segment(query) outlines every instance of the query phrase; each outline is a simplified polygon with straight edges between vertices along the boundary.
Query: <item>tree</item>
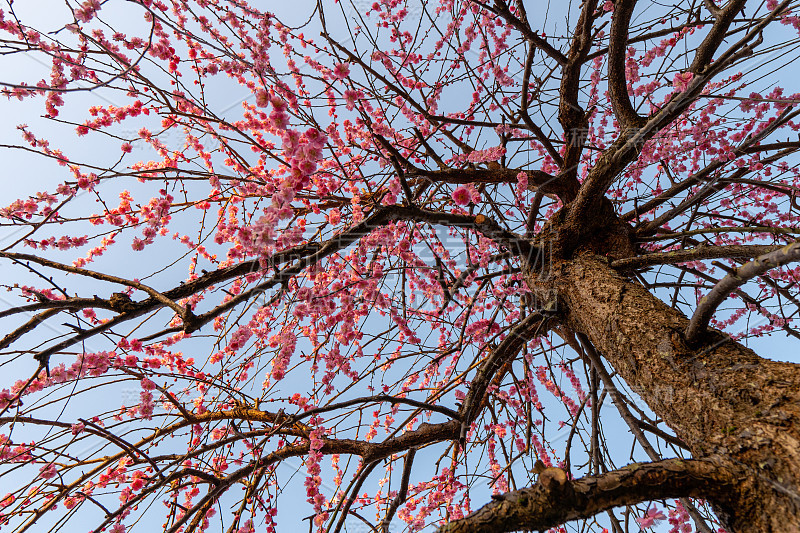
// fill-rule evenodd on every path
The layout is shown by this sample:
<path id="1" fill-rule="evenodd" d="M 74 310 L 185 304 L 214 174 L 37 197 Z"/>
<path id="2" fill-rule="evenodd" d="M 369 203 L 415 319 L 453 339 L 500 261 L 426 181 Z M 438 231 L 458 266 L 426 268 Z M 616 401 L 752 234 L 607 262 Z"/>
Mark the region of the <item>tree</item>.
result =
<path id="1" fill-rule="evenodd" d="M 1 528 L 18 532 L 62 528 L 72 519 L 112 533 L 140 530 L 244 532 L 306 527 L 323 531 L 386 531 L 438 525 L 441 532 L 543 530 L 580 519 L 588 530 L 639 530 L 668 517 L 674 530 L 800 531 L 800 367 L 787 348 L 798 339 L 798 243 L 798 93 L 789 94 L 797 54 L 798 2 L 685 1 L 673 6 L 623 0 L 548 5 L 524 1 L 320 2 L 276 16 L 235 0 L 103 2 L 88 0 L 33 14 L 10 2 L 0 13 L 4 106 L 46 104 L 42 121 L 18 127 L 21 140 L 2 145 L 7 154 L 30 154 L 47 179 L 2 210 L 4 283 L 11 299 L 0 313 L 5 387 L 0 394 Z M 47 64 L 49 76 L 28 79 L 16 60 L 29 56 Z M 299 457 L 303 488 L 279 467 Z M 760 338 L 775 333 L 787 351 L 773 354 Z M 59 131 L 73 132 L 83 143 L 52 143 Z M 240 91 L 248 98 L 232 108 L 219 103 Z M 298 510 L 298 488 L 307 499 L 308 526 Z"/>

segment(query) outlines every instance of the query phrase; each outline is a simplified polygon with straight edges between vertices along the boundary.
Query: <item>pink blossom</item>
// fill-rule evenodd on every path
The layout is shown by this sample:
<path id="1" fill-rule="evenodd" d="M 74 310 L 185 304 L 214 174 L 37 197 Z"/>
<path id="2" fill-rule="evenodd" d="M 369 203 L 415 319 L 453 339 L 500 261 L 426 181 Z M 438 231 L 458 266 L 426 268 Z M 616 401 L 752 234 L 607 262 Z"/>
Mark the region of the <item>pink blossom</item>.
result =
<path id="1" fill-rule="evenodd" d="M 673 85 L 677 91 L 685 91 L 688 86 L 689 82 L 693 79 L 693 73 L 688 71 L 681 73 L 676 73 L 673 80 Z"/>
<path id="2" fill-rule="evenodd" d="M 13 504 L 16 499 L 14 495 L 10 493 L 6 495 L 4 499 L 0 501 L 0 508 L 3 508 Z"/>
<path id="3" fill-rule="evenodd" d="M 519 191 L 525 191 L 528 187 L 528 174 L 524 171 L 520 171 L 517 176 L 518 188 Z"/>
<path id="4" fill-rule="evenodd" d="M 332 76 L 336 79 L 341 80 L 345 79 L 349 76 L 350 72 L 350 68 L 348 63 L 339 63 L 334 66 L 332 72 Z"/>
<path id="5" fill-rule="evenodd" d="M 454 190 L 451 196 L 456 205 L 463 206 L 467 205 L 471 200 L 471 195 L 469 189 L 465 186 L 460 186 Z"/>
<path id="6" fill-rule="evenodd" d="M 83 432 L 85 428 L 85 424 L 81 422 L 74 424 L 71 427 L 71 431 L 72 435 L 77 435 Z"/>
<path id="7" fill-rule="evenodd" d="M 344 96 L 346 104 L 346 108 L 351 111 L 354 109 L 356 103 L 362 96 L 362 92 L 357 90 L 348 89 L 344 91 Z"/>
<path id="8" fill-rule="evenodd" d="M 613 11 L 614 7 L 614 5 L 612 1 L 608 0 L 603 4 L 603 9 L 606 13 L 607 12 Z"/>
<path id="9" fill-rule="evenodd" d="M 493 161 L 497 161 L 506 153 L 506 149 L 502 146 L 498 146 L 482 150 L 475 150 L 469 153 L 467 160 L 473 163 L 477 163 Z"/>
<path id="10" fill-rule="evenodd" d="M 340 209 L 333 208 L 335 209 L 330 210 L 327 215 L 329 223 L 334 225 L 339 223 L 341 219 L 341 214 L 339 210 Z"/>
<path id="11" fill-rule="evenodd" d="M 100 9 L 101 5 L 100 0 L 85 0 L 79 9 L 75 11 L 75 16 L 79 21 L 83 22 L 87 22 L 94 17 L 96 12 Z"/>
<path id="12" fill-rule="evenodd" d="M 151 417 L 154 409 L 153 396 L 150 392 L 142 391 L 140 394 L 140 399 L 139 412 L 144 418 L 149 420 Z"/>
<path id="13" fill-rule="evenodd" d="M 270 122 L 273 128 L 277 130 L 283 130 L 287 127 L 288 123 L 288 115 L 284 112 L 273 109 L 269 116 Z"/>
<path id="14" fill-rule="evenodd" d="M 654 526 L 656 522 L 667 519 L 663 512 L 658 510 L 654 508 L 649 508 L 644 517 L 636 518 L 636 521 L 642 529 L 649 528 Z"/>
<path id="15" fill-rule="evenodd" d="M 40 472 L 39 477 L 46 479 L 51 479 L 57 475 L 57 471 L 55 465 L 52 463 L 48 463 L 50 464 L 45 465 L 40 468 Z"/>
<path id="16" fill-rule="evenodd" d="M 248 520 L 244 522 L 244 523 L 240 528 L 236 530 L 236 533 L 253 533 L 254 529 L 252 520 Z"/>
<path id="17" fill-rule="evenodd" d="M 324 146 L 327 140 L 326 135 L 316 128 L 310 128 L 306 130 L 305 135 L 306 140 L 315 148 L 320 149 Z"/>

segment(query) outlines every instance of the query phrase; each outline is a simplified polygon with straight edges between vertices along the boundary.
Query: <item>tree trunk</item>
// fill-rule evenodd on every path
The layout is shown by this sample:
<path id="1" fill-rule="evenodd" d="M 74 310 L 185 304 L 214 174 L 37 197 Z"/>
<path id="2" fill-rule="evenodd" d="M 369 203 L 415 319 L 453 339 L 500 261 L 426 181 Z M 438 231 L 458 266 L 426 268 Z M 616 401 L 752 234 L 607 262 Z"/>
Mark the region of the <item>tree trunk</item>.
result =
<path id="1" fill-rule="evenodd" d="M 800 531 L 800 365 L 767 360 L 716 330 L 709 330 L 699 347 L 689 347 L 683 339 L 688 322 L 687 318 L 658 299 L 639 284 L 630 281 L 609 267 L 606 259 L 589 253 L 553 265 L 552 277 L 545 279 L 529 274 L 528 283 L 534 290 L 546 287 L 557 292 L 560 315 L 568 326 L 586 336 L 626 382 L 688 445 L 695 457 L 718 455 L 729 460 L 731 468 L 745 466 L 750 472 L 738 486 L 712 491 L 704 497 L 713 504 L 730 532 L 777 532 Z"/>

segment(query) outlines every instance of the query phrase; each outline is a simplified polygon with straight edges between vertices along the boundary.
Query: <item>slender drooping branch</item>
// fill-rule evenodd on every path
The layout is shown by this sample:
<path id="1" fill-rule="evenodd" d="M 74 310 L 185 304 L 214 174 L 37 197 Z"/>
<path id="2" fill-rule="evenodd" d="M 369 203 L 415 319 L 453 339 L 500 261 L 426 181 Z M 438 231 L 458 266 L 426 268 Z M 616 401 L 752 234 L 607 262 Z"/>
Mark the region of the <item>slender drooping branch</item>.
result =
<path id="1" fill-rule="evenodd" d="M 763 274 L 772 269 L 800 260 L 800 242 L 796 242 L 779 249 L 758 257 L 754 260 L 733 270 L 718 283 L 714 287 L 700 302 L 686 330 L 686 341 L 690 344 L 695 344 L 700 340 L 700 336 L 705 332 L 710 320 L 717 308 L 728 296 L 732 292 L 752 278 Z"/>
<path id="2" fill-rule="evenodd" d="M 410 448 L 406 455 L 401 480 L 401 487 L 395 498 L 390 505 L 384 518 L 381 523 L 381 529 L 382 533 L 388 533 L 392 519 L 398 508 L 406 501 L 411 472 L 411 469 L 416 452 L 416 448 Z"/>
<path id="3" fill-rule="evenodd" d="M 651 460 L 655 461 L 661 458 L 646 438 L 637 423 L 608 372 L 603 364 L 599 354 L 595 350 L 588 338 L 581 333 L 576 333 L 577 337 L 583 348 L 583 354 L 587 357 L 594 368 L 597 372 L 605 387 L 611 396 L 612 402 L 617 408 L 621 416 L 628 426 L 631 432 L 645 451 Z"/>
<path id="4" fill-rule="evenodd" d="M 193 316 L 190 308 L 181 306 L 167 296 L 152 288 L 135 280 L 130 280 L 120 277 L 60 263 L 36 256 L 28 254 L 5 252 L 0 252 L 0 257 L 11 259 L 17 261 L 33 262 L 43 266 L 100 280 L 123 285 L 131 288 L 140 290 L 146 293 L 154 300 L 169 308 L 173 309 L 182 319 L 187 326 L 191 321 Z"/>
<path id="5" fill-rule="evenodd" d="M 523 529 L 543 531 L 571 520 L 591 517 L 605 510 L 624 505 L 632 505 L 646 501 L 682 496 L 703 497 L 713 493 L 717 501 L 735 501 L 738 482 L 742 475 L 741 468 L 716 456 L 699 459 L 671 459 L 645 464 L 633 464 L 615 471 L 571 481 L 563 470 L 556 468 L 545 469 L 534 486 L 503 494 L 471 515 L 447 524 L 439 529 L 439 533 L 497 533 Z"/>

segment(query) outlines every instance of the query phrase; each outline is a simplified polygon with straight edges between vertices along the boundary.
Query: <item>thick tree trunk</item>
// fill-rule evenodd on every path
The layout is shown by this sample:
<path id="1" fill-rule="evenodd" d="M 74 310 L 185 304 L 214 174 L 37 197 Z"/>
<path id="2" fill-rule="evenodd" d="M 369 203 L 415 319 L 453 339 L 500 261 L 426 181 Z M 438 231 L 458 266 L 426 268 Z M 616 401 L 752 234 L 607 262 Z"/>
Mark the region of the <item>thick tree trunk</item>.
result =
<path id="1" fill-rule="evenodd" d="M 729 530 L 735 532 L 777 532 L 800 531 L 800 365 L 765 360 L 717 331 L 709 330 L 700 347 L 690 347 L 683 341 L 688 319 L 669 307 L 638 284 L 631 282 L 609 267 L 605 258 L 585 253 L 556 265 L 549 280 L 531 275 L 528 282 L 533 289 L 554 288 L 558 295 L 559 312 L 571 328 L 586 335 L 624 380 L 689 446 L 695 457 L 718 455 L 730 460 L 731 467 L 747 466 L 750 473 L 740 485 L 709 492 L 705 498 L 714 504 Z"/>

